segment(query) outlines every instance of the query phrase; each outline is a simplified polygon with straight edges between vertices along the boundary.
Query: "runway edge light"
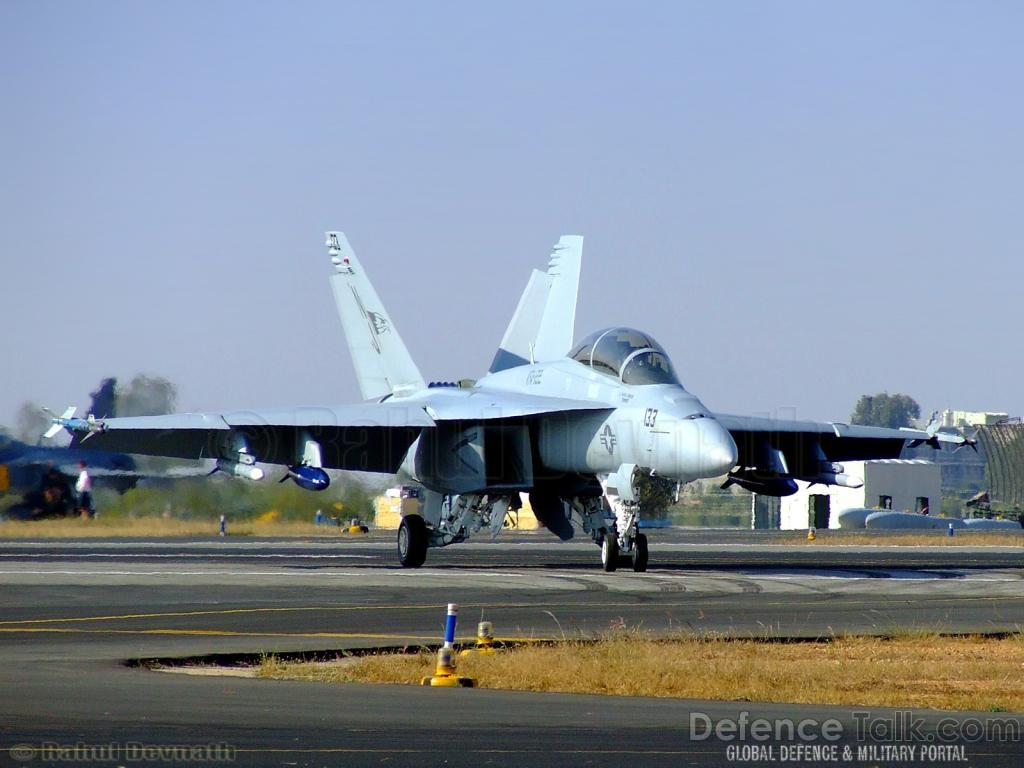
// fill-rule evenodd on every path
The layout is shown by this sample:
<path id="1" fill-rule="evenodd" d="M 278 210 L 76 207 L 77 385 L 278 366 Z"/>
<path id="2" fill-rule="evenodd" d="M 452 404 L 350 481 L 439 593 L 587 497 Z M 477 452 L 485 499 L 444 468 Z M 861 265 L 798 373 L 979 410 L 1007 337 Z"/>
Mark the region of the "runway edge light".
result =
<path id="1" fill-rule="evenodd" d="M 471 678 L 459 677 L 455 669 L 454 652 L 454 642 L 457 617 L 457 605 L 453 603 L 447 605 L 444 643 L 438 652 L 435 674 L 421 679 L 421 685 L 435 687 L 475 687 L 475 681 Z"/>
<path id="2" fill-rule="evenodd" d="M 495 653 L 493 624 L 489 621 L 481 621 L 478 625 L 476 644 L 476 648 L 462 650 L 459 655 L 464 656 L 476 653 L 490 655 Z"/>

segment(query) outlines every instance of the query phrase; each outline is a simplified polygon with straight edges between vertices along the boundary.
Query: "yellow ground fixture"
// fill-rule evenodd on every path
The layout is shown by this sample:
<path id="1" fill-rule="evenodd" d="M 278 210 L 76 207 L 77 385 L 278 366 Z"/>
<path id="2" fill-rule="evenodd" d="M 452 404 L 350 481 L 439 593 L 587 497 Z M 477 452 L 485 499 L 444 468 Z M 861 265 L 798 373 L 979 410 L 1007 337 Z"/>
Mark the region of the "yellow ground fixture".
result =
<path id="1" fill-rule="evenodd" d="M 495 653 L 494 641 L 493 624 L 488 621 L 481 621 L 478 625 L 476 647 L 472 649 L 465 649 L 460 652 L 460 656 L 465 656 L 476 653 L 491 655 Z"/>
<path id="2" fill-rule="evenodd" d="M 421 679 L 421 685 L 435 687 L 474 687 L 475 683 L 473 679 L 458 676 L 455 668 L 454 653 L 454 641 L 457 616 L 457 604 L 448 604 L 444 643 L 438 653 L 435 675 Z"/>
<path id="3" fill-rule="evenodd" d="M 808 529 L 807 540 L 810 541 L 816 541 L 816 534 L 815 529 L 816 528 L 812 527 Z"/>
<path id="4" fill-rule="evenodd" d="M 421 685 L 433 687 L 475 687 L 475 681 L 471 678 L 457 676 L 454 659 L 454 649 L 443 647 L 438 651 L 437 665 L 433 676 L 421 678 Z"/>

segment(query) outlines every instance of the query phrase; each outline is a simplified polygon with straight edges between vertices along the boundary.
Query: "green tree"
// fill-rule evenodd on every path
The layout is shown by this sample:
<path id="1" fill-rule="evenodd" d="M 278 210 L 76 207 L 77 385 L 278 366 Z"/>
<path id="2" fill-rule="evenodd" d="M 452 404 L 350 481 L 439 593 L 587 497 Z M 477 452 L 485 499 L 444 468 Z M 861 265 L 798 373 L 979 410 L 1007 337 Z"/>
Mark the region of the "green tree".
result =
<path id="1" fill-rule="evenodd" d="M 636 480 L 639 494 L 639 500 L 645 516 L 655 519 L 664 519 L 667 515 L 668 509 L 675 503 L 675 496 L 676 482 L 659 476 L 652 477 L 644 471 Z"/>
<path id="2" fill-rule="evenodd" d="M 913 420 L 920 417 L 920 407 L 916 401 L 908 395 L 900 394 L 889 394 L 884 392 L 874 395 L 862 395 L 856 404 L 851 419 L 851 424 L 895 428 L 912 426 Z"/>

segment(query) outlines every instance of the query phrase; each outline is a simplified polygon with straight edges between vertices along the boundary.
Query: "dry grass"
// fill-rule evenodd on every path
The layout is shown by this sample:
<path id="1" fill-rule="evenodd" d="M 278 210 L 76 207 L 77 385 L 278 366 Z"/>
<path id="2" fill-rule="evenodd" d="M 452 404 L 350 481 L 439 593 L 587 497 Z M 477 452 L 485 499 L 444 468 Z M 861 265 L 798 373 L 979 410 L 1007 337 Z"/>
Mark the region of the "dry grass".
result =
<path id="1" fill-rule="evenodd" d="M 219 531 L 219 519 L 185 519 L 148 516 L 133 518 L 101 516 L 90 521 L 72 517 L 28 522 L 16 521 L 0 521 L 0 539 L 25 539 L 115 537 L 151 537 L 216 535 Z M 979 532 L 957 531 L 956 536 L 950 537 L 941 532 L 900 534 L 889 532 L 862 532 L 818 531 L 815 542 L 808 542 L 804 533 L 774 537 L 767 543 L 781 546 L 802 545 L 955 546 L 1011 546 L 1024 547 L 1024 529 L 1020 532 Z M 282 521 L 269 513 L 244 522 L 228 521 L 228 533 L 233 536 L 311 536 L 334 537 L 345 534 L 346 528 L 327 525 L 317 526 L 310 522 Z"/>
<path id="2" fill-rule="evenodd" d="M 772 539 L 773 544 L 843 545 L 912 546 L 1009 546 L 1024 547 L 1024 528 L 1020 531 L 973 531 L 957 530 L 954 536 L 950 537 L 944 531 L 936 531 L 928 533 L 895 533 L 888 531 L 867 532 L 827 531 L 817 531 L 814 542 L 807 541 L 806 533 L 783 536 Z"/>
<path id="3" fill-rule="evenodd" d="M 535 691 L 749 701 L 927 708 L 931 709 L 1024 712 L 1024 635 L 1000 638 L 925 635 L 890 638 L 848 637 L 813 643 L 784 643 L 749 640 L 734 641 L 689 637 L 665 640 L 622 631 L 590 643 L 571 642 L 550 646 L 526 646 L 489 656 L 475 655 L 459 659 L 458 674 L 475 678 L 478 685 L 490 688 Z M 433 673 L 434 653 L 426 652 L 413 655 L 382 655 L 350 658 L 335 663 L 291 664 L 268 657 L 259 670 L 260 677 L 317 681 L 418 684 L 420 678 Z"/>
<path id="4" fill-rule="evenodd" d="M 219 531 L 219 519 L 181 519 L 152 517 L 128 518 L 98 518 L 90 520 L 75 518 L 52 519 L 28 522 L 16 521 L 0 521 L 0 539 L 35 539 L 66 538 L 204 536 L 217 535 Z M 338 537 L 344 535 L 345 528 L 302 522 L 277 521 L 261 522 L 259 520 L 235 523 L 229 520 L 227 529 L 230 536 L 311 536 Z"/>

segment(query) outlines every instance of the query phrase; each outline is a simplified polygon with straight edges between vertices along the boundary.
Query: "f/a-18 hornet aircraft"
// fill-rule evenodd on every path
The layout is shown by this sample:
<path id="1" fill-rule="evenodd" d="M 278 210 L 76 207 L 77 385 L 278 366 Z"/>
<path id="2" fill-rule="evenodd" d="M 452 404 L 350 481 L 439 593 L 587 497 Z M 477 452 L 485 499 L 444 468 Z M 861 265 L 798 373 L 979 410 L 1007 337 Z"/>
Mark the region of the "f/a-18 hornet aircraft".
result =
<path id="1" fill-rule="evenodd" d="M 605 328 L 572 345 L 583 237 L 563 235 L 554 249 L 546 272 L 534 270 L 487 374 L 476 381 L 426 383 L 343 233 L 328 231 L 326 244 L 334 271 L 330 279 L 364 402 L 348 405 L 85 420 L 53 419 L 77 436 L 90 436 L 80 447 L 188 459 L 214 459 L 222 472 L 255 481 L 264 478 L 258 463 L 284 465 L 288 477 L 311 492 L 328 488 L 330 468 L 395 474 L 424 488 L 422 515 L 405 515 L 397 536 L 399 559 L 406 568 L 423 565 L 428 549 L 461 542 L 484 529 L 496 536 L 525 491 L 540 522 L 564 540 L 580 528 L 599 545 L 604 569 L 612 572 L 627 557 L 635 571 L 647 570 L 649 545 L 637 525 L 643 512 L 638 488 L 645 475 L 680 484 L 718 476 L 760 494 L 783 496 L 796 492 L 796 480 L 856 487 L 863 481 L 844 473 L 843 461 L 898 457 L 906 443 L 966 445 L 967 437 L 935 430 L 893 429 L 715 414 L 683 387 L 664 348 L 648 334 L 625 327 Z"/>

